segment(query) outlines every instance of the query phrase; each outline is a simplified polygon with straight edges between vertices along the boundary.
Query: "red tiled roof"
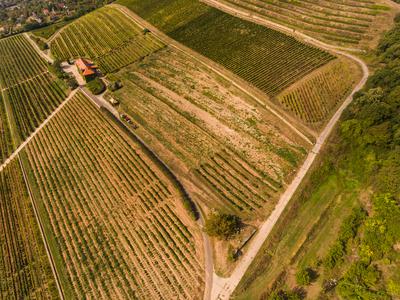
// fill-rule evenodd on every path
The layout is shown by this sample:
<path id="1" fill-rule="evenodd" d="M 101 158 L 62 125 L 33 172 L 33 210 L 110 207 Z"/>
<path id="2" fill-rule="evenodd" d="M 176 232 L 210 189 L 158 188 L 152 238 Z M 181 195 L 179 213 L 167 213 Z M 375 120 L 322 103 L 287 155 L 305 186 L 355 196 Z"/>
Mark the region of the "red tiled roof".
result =
<path id="1" fill-rule="evenodd" d="M 78 68 L 82 73 L 85 76 L 87 76 L 95 74 L 95 72 L 94 70 L 98 67 L 91 62 L 91 61 L 81 58 L 75 61 L 75 63 Z"/>

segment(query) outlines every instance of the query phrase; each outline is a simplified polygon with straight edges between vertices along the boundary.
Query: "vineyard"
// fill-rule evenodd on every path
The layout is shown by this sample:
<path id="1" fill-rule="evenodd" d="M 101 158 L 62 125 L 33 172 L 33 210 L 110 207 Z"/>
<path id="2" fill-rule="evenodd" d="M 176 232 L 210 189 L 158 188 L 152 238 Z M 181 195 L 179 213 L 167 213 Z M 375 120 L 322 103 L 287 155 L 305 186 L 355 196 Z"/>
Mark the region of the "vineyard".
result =
<path id="1" fill-rule="evenodd" d="M 213 207 L 218 207 L 233 211 L 247 213 L 251 211 L 267 213 L 274 203 L 277 193 L 287 181 L 296 165 L 304 156 L 304 142 L 287 128 L 268 111 L 254 103 L 254 99 L 235 88 L 227 81 L 200 64 L 193 61 L 185 55 L 170 49 L 164 49 L 125 69 L 116 75 L 123 80 L 124 88 L 114 93 L 113 97 L 121 102 L 123 112 L 128 113 L 140 125 L 137 131 L 155 150 L 159 142 L 163 145 L 157 153 L 164 155 L 164 161 L 180 161 L 184 166 L 175 172 L 185 177 L 191 177 L 191 181 L 198 183 L 200 189 L 211 193 L 207 204 Z M 174 163 L 173 169 L 181 163 Z"/>
<path id="2" fill-rule="evenodd" d="M 73 288 L 74 298 L 107 299 L 186 299 L 201 298 L 204 289 L 202 249 L 194 222 L 190 219 L 183 208 L 181 194 L 169 178 L 132 138 L 128 136 L 110 119 L 106 118 L 83 94 L 77 93 L 29 144 L 26 150 L 37 190 L 49 224 L 56 239 L 58 248 L 67 270 L 67 281 Z"/>
<path id="3" fill-rule="evenodd" d="M 322 66 L 335 58 L 331 54 L 303 43 L 291 37 L 271 29 L 237 18 L 196 1 L 180 0 L 162 2 L 158 4 L 153 0 L 140 1 L 136 0 L 121 0 L 117 2 L 126 6 L 167 33 L 170 37 L 189 47 L 203 55 L 218 63 L 271 96 L 275 95 L 314 70 Z M 153 5 L 162 8 L 157 11 L 151 8 L 146 10 Z M 180 8 L 174 11 L 178 4 Z"/>
<path id="4" fill-rule="evenodd" d="M 65 99 L 66 95 L 64 91 L 50 73 L 43 73 L 21 83 L 8 88 L 4 92 L 4 97 L 11 105 L 17 129 L 21 138 L 24 139 L 37 128 L 56 107 Z"/>
<path id="5" fill-rule="evenodd" d="M 14 159 L 0 174 L 0 209 L 1 213 L 0 232 L 0 299 L 58 299 L 58 294 L 53 275 L 40 233 L 38 225 L 35 218 L 32 206 L 19 164 L 18 159 Z"/>
<path id="6" fill-rule="evenodd" d="M 39 55 L 23 35 L 19 35 L 8 38 L 2 39 L 0 41 L 0 88 L 3 89 L 16 85 L 22 82 L 47 71 L 47 64 Z"/>
<path id="7" fill-rule="evenodd" d="M 275 95 L 299 79 L 335 58 L 328 53 L 302 43 L 293 38 L 268 28 L 244 21 L 214 9 L 171 33 L 172 37 L 200 53 L 219 63 L 234 73 L 238 75 L 271 96 Z"/>
<path id="8" fill-rule="evenodd" d="M 5 107 L 4 102 L 2 98 L 2 93 L 0 93 L 0 164 L 10 155 L 13 149 L 11 134 L 8 123 Z"/>
<path id="9" fill-rule="evenodd" d="M 105 7 L 82 17 L 76 21 L 68 25 L 51 43 L 51 51 L 54 56 L 61 60 L 66 60 L 70 58 L 87 57 L 95 61 L 103 72 L 112 72 L 121 68 L 163 47 L 163 44 L 158 40 L 149 32 L 141 28 L 119 11 L 109 7 Z"/>
<path id="10" fill-rule="evenodd" d="M 57 79 L 56 81 L 53 75 L 48 72 L 47 63 L 39 55 L 23 35 L 18 35 L 13 37 L 0 40 L 0 58 L 2 62 L 0 65 L 0 87 L 2 91 L 1 122 L 3 127 L 1 142 L 4 153 L 0 157 L 6 157 L 6 153 L 10 154 L 11 142 L 9 125 L 5 122 L 6 118 L 7 104 L 10 108 L 10 114 L 12 114 L 10 124 L 16 127 L 15 129 L 18 135 L 15 140 L 16 143 L 29 136 L 40 124 L 62 101 L 66 96 L 64 89 Z"/>
<path id="11" fill-rule="evenodd" d="M 269 0 L 225 0 L 221 3 L 226 3 L 232 6 L 258 15 L 277 23 L 282 24 L 291 28 L 300 30 L 327 41 L 357 44 L 362 40 L 368 39 L 370 27 L 376 26 L 374 23 L 380 14 L 389 8 L 379 5 L 378 1 L 370 0 L 362 1 L 342 0 L 344 1 L 328 0 L 317 1 L 315 0 L 299 1 Z M 387 16 L 381 16 L 381 18 L 387 18 Z"/>
<path id="12" fill-rule="evenodd" d="M 286 109 L 291 111 L 301 119 L 308 123 L 316 123 L 325 120 L 329 114 L 337 104 L 345 98 L 351 90 L 356 78 L 357 70 L 352 69 L 349 63 L 339 60 L 335 60 L 317 72 L 299 82 L 278 95 L 277 99 Z"/>

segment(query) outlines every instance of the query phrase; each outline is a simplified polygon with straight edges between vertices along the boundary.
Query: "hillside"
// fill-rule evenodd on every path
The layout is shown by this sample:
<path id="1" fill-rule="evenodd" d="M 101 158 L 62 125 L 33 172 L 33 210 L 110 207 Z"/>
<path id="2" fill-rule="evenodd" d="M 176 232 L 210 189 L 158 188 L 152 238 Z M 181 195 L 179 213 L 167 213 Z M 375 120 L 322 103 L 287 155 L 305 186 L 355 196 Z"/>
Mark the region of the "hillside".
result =
<path id="1" fill-rule="evenodd" d="M 337 1 L 330 0 L 316 1 L 288 1 L 280 0 L 276 1 L 264 0 L 226 0 L 220 1 L 206 0 L 205 3 L 224 9 L 238 9 L 263 19 L 287 26 L 295 31 L 298 30 L 310 36 L 331 44 L 335 44 L 356 47 L 375 48 L 377 39 L 386 27 L 390 26 L 393 15 L 390 10 L 391 3 L 377 0 L 371 1 L 355 1 L 351 0 Z"/>
<path id="2" fill-rule="evenodd" d="M 399 9 L 386 0 L 307 0 L 303 1 L 269 0 L 118 0 L 109 5 L 101 1 L 92 4 L 102 7 L 74 19 L 64 20 L 42 30 L 0 39 L 0 281 L 0 299 L 276 299 L 396 299 L 400 297 L 399 161 L 400 155 L 399 82 L 400 16 L 396 17 L 397 26 L 382 38 L 381 33 L 394 23 L 391 18 Z M 67 13 L 76 9 L 59 3 Z"/>
<path id="3" fill-rule="evenodd" d="M 328 148 L 305 184 L 291 204 L 238 287 L 235 293 L 236 299 L 267 298 L 277 295 L 288 298 L 299 285 L 296 276 L 301 270 L 308 269 L 311 275 L 311 285 L 306 284 L 301 288 L 309 298 L 328 299 L 397 299 L 400 295 L 399 283 L 400 265 L 398 244 L 400 240 L 400 230 L 398 220 L 400 216 L 399 147 L 399 96 L 398 55 L 393 50 L 399 47 L 400 27 L 398 23 L 380 42 L 377 53 L 379 62 L 383 64 L 369 79 L 363 91 L 357 94 L 356 98 L 344 117 Z"/>

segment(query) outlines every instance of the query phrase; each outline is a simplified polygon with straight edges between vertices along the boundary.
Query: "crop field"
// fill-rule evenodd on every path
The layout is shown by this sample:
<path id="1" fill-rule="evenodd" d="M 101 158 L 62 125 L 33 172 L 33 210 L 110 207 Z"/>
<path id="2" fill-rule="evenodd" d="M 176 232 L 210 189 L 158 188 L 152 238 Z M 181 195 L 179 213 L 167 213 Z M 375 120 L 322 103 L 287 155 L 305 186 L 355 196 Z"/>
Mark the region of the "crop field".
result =
<path id="1" fill-rule="evenodd" d="M 56 238 L 59 250 L 67 270 L 67 284 L 73 287 L 71 297 L 98 299 L 161 299 L 197 299 L 202 297 L 204 282 L 201 236 L 182 204 L 181 193 L 161 168 L 150 158 L 148 154 L 110 119 L 106 117 L 82 94 L 78 92 L 48 124 L 28 145 L 26 150 L 36 189 L 48 222 Z"/>
<path id="2" fill-rule="evenodd" d="M 337 104 L 344 99 L 346 95 L 350 92 L 355 81 L 357 72 L 347 63 L 340 60 L 335 60 L 310 76 L 297 83 L 280 94 L 277 99 L 286 109 L 291 111 L 300 118 L 306 122 L 311 124 L 323 121 Z"/>
<path id="3" fill-rule="evenodd" d="M 0 163 L 2 163 L 11 153 L 13 149 L 11 134 L 9 126 L 5 109 L 4 102 L 2 98 L 2 94 L 0 92 Z"/>
<path id="4" fill-rule="evenodd" d="M 221 3 L 228 3 L 233 6 L 258 15 L 270 20 L 298 30 L 303 31 L 326 41 L 330 41 L 354 44 L 358 44 L 360 40 L 367 39 L 370 27 L 374 26 L 374 22 L 378 15 L 387 8 L 372 0 L 362 1 L 345 0 L 341 1 L 329 0 L 286 1 L 282 0 L 275 1 L 271 0 L 225 0 Z"/>
<path id="5" fill-rule="evenodd" d="M 53 275 L 40 233 L 38 225 L 34 216 L 33 209 L 18 161 L 18 159 L 14 159 L 0 174 L 0 213 L 1 211 L 0 223 L 0 299 L 58 299 L 58 294 Z"/>
<path id="6" fill-rule="evenodd" d="M 31 78 L 17 85 L 10 87 L 3 92 L 5 100 L 11 103 L 12 111 L 17 129 L 21 138 L 24 139 L 38 127 L 46 118 L 66 97 L 65 91 L 60 86 L 50 73 L 47 72 Z"/>
<path id="7" fill-rule="evenodd" d="M 12 86 L 38 75 L 39 74 L 47 71 L 47 64 L 39 55 L 23 35 L 19 35 L 8 38 L 0 39 L 0 89 L 4 89 Z"/>
<path id="8" fill-rule="evenodd" d="M 103 72 L 112 72 L 137 60 L 165 46 L 150 33 L 141 28 L 131 20 L 118 10 L 109 7 L 105 7 L 82 17 L 69 25 L 53 40 L 50 46 L 52 54 L 57 58 L 61 60 L 66 60 L 70 58 L 86 57 L 95 61 Z"/>
<path id="9" fill-rule="evenodd" d="M 164 1 L 157 5 L 151 0 L 146 1 L 132 0 L 121 0 L 117 2 L 126 6 L 167 33 L 171 37 L 221 65 L 269 95 L 274 96 L 304 76 L 334 59 L 332 55 L 324 51 L 307 45 L 291 37 L 265 27 L 235 17 L 196 1 L 179 0 L 173 1 Z M 146 12 L 146 8 L 152 5 L 161 6 L 162 10 L 156 11 L 152 9 Z M 173 8 L 180 4 L 181 8 L 173 13 Z"/>
<path id="10" fill-rule="evenodd" d="M 113 97 L 121 102 L 122 110 L 132 117 L 139 126 L 137 132 L 154 150 L 158 148 L 158 142 L 162 144 L 159 154 L 164 156 L 165 161 L 180 161 L 170 167 L 176 167 L 182 163 L 183 167 L 177 172 L 197 183 L 200 189 L 209 193 L 208 205 L 232 211 L 246 213 L 254 211 L 266 214 L 273 205 L 277 193 L 291 176 L 296 165 L 305 155 L 307 147 L 302 139 L 295 134 L 268 111 L 262 107 L 249 96 L 233 86 L 224 79 L 180 52 L 166 48 L 123 70 L 116 74 L 124 83 L 124 88 L 113 93 Z"/>
<path id="11" fill-rule="evenodd" d="M 212 9 L 207 13 L 171 33 L 172 37 L 209 58 L 219 63 L 231 71 L 271 96 L 275 95 L 302 77 L 325 64 L 335 58 L 331 54 L 304 44 L 291 37 L 265 27 L 236 18 L 217 10 Z"/>
<path id="12" fill-rule="evenodd" d="M 35 129 L 52 111 L 66 97 L 64 88 L 54 76 L 48 72 L 47 63 L 36 51 L 29 42 L 23 35 L 17 35 L 12 37 L 0 40 L 0 93 L 1 97 L 0 110 L 0 161 L 3 161 L 10 153 L 13 148 L 11 138 L 10 132 L 15 132 L 14 145 L 31 134 Z M 7 114 L 10 119 L 7 119 Z"/>

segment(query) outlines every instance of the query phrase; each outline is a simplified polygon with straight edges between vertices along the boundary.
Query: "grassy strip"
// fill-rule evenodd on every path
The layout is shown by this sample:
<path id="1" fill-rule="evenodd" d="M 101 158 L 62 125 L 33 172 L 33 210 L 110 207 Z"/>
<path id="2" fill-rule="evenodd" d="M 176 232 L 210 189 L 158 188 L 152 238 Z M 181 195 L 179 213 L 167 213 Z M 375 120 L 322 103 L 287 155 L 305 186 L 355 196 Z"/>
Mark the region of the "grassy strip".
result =
<path id="1" fill-rule="evenodd" d="M 19 155 L 22 165 L 26 173 L 28 182 L 29 182 L 29 187 L 31 191 L 38 210 L 43 227 L 47 243 L 50 249 L 58 276 L 59 277 L 65 299 L 74 299 L 73 295 L 74 295 L 71 284 L 68 278 L 62 256 L 57 240 L 55 236 L 45 207 L 42 201 L 38 201 L 41 197 L 36 181 L 33 171 L 30 167 L 30 164 L 27 155 L 25 151 L 21 151 Z"/>

